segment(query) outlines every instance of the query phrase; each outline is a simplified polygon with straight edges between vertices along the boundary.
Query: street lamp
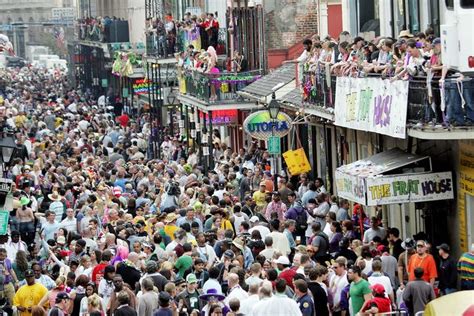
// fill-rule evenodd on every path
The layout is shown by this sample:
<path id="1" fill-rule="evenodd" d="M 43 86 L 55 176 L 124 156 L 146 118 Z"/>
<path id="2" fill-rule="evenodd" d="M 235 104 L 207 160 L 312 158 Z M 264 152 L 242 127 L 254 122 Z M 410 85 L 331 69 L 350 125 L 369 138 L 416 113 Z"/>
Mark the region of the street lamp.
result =
<path id="1" fill-rule="evenodd" d="M 280 109 L 280 107 L 279 103 L 276 99 L 275 91 L 273 91 L 272 94 L 272 98 L 268 106 L 268 111 L 272 122 L 276 122 L 274 121 L 277 120 Z M 273 158 L 274 164 L 274 187 L 276 191 L 278 187 L 278 166 L 277 157 L 275 154 Z M 272 138 L 274 131 L 274 127 L 272 127 Z"/>
<path id="2" fill-rule="evenodd" d="M 8 165 L 13 157 L 14 153 L 17 148 L 17 146 L 15 140 L 13 136 L 7 134 L 7 135 L 0 139 L 1 158 L 4 165 Z"/>
<path id="3" fill-rule="evenodd" d="M 270 117 L 272 120 L 276 120 L 278 117 L 279 112 L 280 110 L 280 106 L 278 101 L 276 101 L 276 99 L 275 92 L 272 92 L 272 98 L 268 106 L 268 110 Z"/>
<path id="4" fill-rule="evenodd" d="M 14 137 L 10 134 L 4 133 L 2 138 L 0 138 L 1 161 L 2 169 L 2 176 L 6 178 L 6 166 L 10 164 L 11 161 L 14 156 L 17 146 Z"/>

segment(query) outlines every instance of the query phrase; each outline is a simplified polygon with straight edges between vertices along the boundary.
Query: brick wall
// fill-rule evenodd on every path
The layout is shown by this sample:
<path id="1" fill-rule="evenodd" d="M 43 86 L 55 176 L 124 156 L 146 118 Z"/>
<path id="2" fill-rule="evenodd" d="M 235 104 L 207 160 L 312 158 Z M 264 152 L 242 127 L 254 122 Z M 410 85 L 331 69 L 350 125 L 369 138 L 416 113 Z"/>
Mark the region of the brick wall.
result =
<path id="1" fill-rule="evenodd" d="M 305 38 L 317 32 L 318 24 L 318 16 L 317 3 L 313 0 L 269 0 L 264 2 L 266 27 L 267 46 L 269 50 L 278 49 L 286 49 L 301 41 Z M 266 10 L 265 4 L 271 2 L 273 10 Z"/>

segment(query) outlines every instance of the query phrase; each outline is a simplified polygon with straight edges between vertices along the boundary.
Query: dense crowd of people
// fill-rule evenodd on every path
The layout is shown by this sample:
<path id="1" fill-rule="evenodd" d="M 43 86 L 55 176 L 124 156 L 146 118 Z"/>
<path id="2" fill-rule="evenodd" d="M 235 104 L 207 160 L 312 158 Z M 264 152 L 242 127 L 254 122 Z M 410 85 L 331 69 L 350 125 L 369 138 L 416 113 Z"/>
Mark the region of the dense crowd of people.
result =
<path id="1" fill-rule="evenodd" d="M 428 123 L 438 123 L 444 125 L 472 125 L 474 121 L 474 79 L 464 76 L 455 69 L 447 67 L 443 62 L 440 38 L 435 36 L 432 28 L 426 30 L 413 35 L 407 30 L 402 30 L 397 38 L 385 37 L 378 37 L 369 41 L 359 36 L 354 37 L 346 31 L 342 32 L 337 39 L 326 37 L 321 39 L 319 35 L 315 35 L 309 39 L 303 40 L 304 52 L 292 62 L 299 62 L 302 66 L 302 71 L 310 74 L 303 83 L 303 90 L 306 97 L 311 94 L 311 89 L 320 89 L 320 85 L 330 89 L 332 83 L 324 84 L 329 76 L 347 76 L 356 77 L 379 76 L 393 80 L 414 80 L 426 84 L 426 98 L 423 102 L 426 106 L 424 120 L 419 124 Z"/>
<path id="2" fill-rule="evenodd" d="M 254 143 L 248 148 L 232 149 L 216 132 L 213 136 L 215 168 L 204 175 L 198 154 L 181 139 L 170 134 L 161 145 L 162 158 L 150 159 L 148 142 L 150 129 L 146 114 L 131 120 L 117 111 L 108 114 L 104 97 L 95 100 L 92 96 L 68 86 L 62 74 L 26 67 L 2 71 L 0 86 L 0 104 L 3 132 L 14 134 L 18 148 L 5 174 L 13 181 L 8 235 L 0 236 L 0 291 L 5 313 L 17 312 L 20 316 L 69 315 L 161 316 L 168 315 L 355 315 L 359 313 L 381 313 L 403 308 L 413 316 L 438 294 L 445 295 L 457 290 L 458 278 L 462 289 L 474 289 L 474 246 L 457 261 L 450 254 L 450 245 L 430 246 L 424 233 L 402 241 L 398 228 L 382 226 L 381 215 L 368 216 L 366 208 L 329 194 L 321 178 L 311 179 L 305 174 L 275 179 L 271 173 L 268 152 Z"/>

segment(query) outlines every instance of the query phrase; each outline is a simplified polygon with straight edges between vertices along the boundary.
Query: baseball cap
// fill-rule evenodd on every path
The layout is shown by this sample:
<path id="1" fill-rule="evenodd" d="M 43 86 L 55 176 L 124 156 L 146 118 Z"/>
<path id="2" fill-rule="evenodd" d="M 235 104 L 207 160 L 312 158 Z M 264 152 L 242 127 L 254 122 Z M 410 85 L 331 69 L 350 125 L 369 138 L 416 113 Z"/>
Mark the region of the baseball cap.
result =
<path id="1" fill-rule="evenodd" d="M 34 271 L 31 269 L 27 269 L 24 274 L 26 278 L 27 277 L 33 277 L 34 275 Z"/>
<path id="2" fill-rule="evenodd" d="M 226 250 L 224 253 L 224 256 L 228 258 L 233 259 L 235 255 L 233 251 L 229 249 L 230 250 Z"/>
<path id="3" fill-rule="evenodd" d="M 444 243 L 443 243 L 435 248 L 439 249 L 437 250 L 441 249 L 446 252 L 450 252 L 450 248 L 448 244 Z"/>
<path id="4" fill-rule="evenodd" d="M 433 45 L 440 44 L 441 44 L 441 40 L 438 36 L 438 38 L 435 38 L 432 43 Z"/>
<path id="5" fill-rule="evenodd" d="M 385 293 L 385 289 L 383 285 L 378 283 L 373 285 L 372 284 L 371 289 L 377 294 L 383 294 Z"/>
<path id="6" fill-rule="evenodd" d="M 65 292 L 59 292 L 56 297 L 55 300 L 57 302 L 59 302 L 64 299 L 70 299 L 69 295 Z"/>
<path id="7" fill-rule="evenodd" d="M 289 266 L 291 264 L 288 258 L 289 257 L 284 256 L 280 256 L 275 262 L 275 263 Z"/>
<path id="8" fill-rule="evenodd" d="M 253 216 L 248 220 L 252 223 L 254 223 L 259 221 L 259 218 L 257 216 Z"/>
<path id="9" fill-rule="evenodd" d="M 192 274 L 188 274 L 186 278 L 186 282 L 190 284 L 197 283 L 197 278 L 195 274 L 191 273 Z"/>

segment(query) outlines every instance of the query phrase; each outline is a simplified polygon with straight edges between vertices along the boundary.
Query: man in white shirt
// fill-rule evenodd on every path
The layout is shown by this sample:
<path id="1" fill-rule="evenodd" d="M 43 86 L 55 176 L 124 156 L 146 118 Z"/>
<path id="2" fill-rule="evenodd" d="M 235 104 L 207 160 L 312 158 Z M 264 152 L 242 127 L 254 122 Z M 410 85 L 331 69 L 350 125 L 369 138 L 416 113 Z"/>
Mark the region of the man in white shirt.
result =
<path id="1" fill-rule="evenodd" d="M 291 299 L 285 294 L 287 286 L 286 280 L 280 279 L 276 282 L 276 291 L 275 295 L 270 298 L 267 303 L 267 308 L 266 312 L 258 315 L 287 316 L 301 316 L 302 314 L 300 310 L 298 305 L 295 300 Z M 254 311 L 253 315 L 257 315 Z"/>
<path id="2" fill-rule="evenodd" d="M 20 233 L 17 231 L 12 231 L 10 235 L 11 239 L 6 243 L 7 257 L 9 259 L 12 261 L 16 261 L 16 255 L 19 250 L 23 250 L 23 251 L 27 252 L 27 247 L 26 243 L 20 240 Z"/>
<path id="3" fill-rule="evenodd" d="M 346 269 L 347 259 L 343 257 L 338 257 L 333 264 L 332 269 L 334 273 L 331 277 L 329 283 L 329 290 L 332 295 L 333 299 L 333 303 L 332 312 L 337 313 L 341 311 L 340 304 L 342 290 L 349 284 L 347 278 L 347 273 Z"/>
<path id="4" fill-rule="evenodd" d="M 259 219 L 257 216 L 252 216 L 249 221 L 252 228 L 249 229 L 249 234 L 253 234 L 251 233 L 255 230 L 258 230 L 263 240 L 270 234 L 270 231 L 268 227 L 261 225 L 260 226 Z"/>
<path id="5" fill-rule="evenodd" d="M 275 254 L 275 250 L 273 247 L 273 238 L 270 236 L 266 236 L 268 237 L 265 237 L 264 241 L 266 248 L 259 253 L 259 254 L 263 256 L 268 260 L 272 260 L 273 256 L 274 252 Z"/>
<path id="6" fill-rule="evenodd" d="M 370 228 L 364 232 L 363 242 L 364 244 L 368 244 L 372 241 L 374 237 L 379 236 L 382 240 L 386 237 L 386 232 L 385 228 L 379 226 L 379 222 L 377 218 L 378 217 L 373 216 L 372 218 L 371 216 L 371 228 Z"/>
<path id="7" fill-rule="evenodd" d="M 264 281 L 260 278 L 261 272 L 261 268 L 262 270 L 261 264 L 257 262 L 258 263 L 254 263 L 250 266 L 250 270 L 251 276 L 246 279 L 245 282 L 246 284 L 250 286 L 254 284 L 258 285 L 256 286 L 260 286 L 260 284 Z"/>
<path id="8" fill-rule="evenodd" d="M 245 299 L 249 296 L 247 292 L 240 287 L 239 282 L 239 277 L 237 274 L 233 273 L 229 273 L 228 275 L 228 279 L 229 293 L 225 299 L 224 301 L 227 306 L 229 306 L 230 299 L 231 300 L 235 298 L 241 301 Z"/>
<path id="9" fill-rule="evenodd" d="M 382 262 L 379 260 L 373 260 L 372 265 L 372 274 L 368 277 L 368 281 L 371 286 L 375 285 L 376 284 L 382 284 L 385 289 L 386 296 L 390 298 L 391 302 L 395 302 L 394 298 L 393 289 L 391 283 L 390 278 L 382 273 Z"/>
<path id="10" fill-rule="evenodd" d="M 66 211 L 66 217 L 65 219 L 61 221 L 61 227 L 67 229 L 68 232 L 72 232 L 77 233 L 77 220 L 75 217 L 75 213 L 73 209 L 69 208 Z"/>
<path id="11" fill-rule="evenodd" d="M 270 222 L 272 230 L 272 231 L 268 236 L 272 237 L 275 250 L 279 251 L 283 256 L 287 256 L 290 254 L 291 250 L 290 248 L 288 239 L 285 234 L 279 231 L 280 221 L 278 220 L 274 220 Z"/>
<path id="12" fill-rule="evenodd" d="M 240 312 L 244 315 L 250 315 L 253 307 L 260 301 L 260 298 L 258 294 L 260 284 L 249 284 L 249 289 L 248 294 L 249 294 L 248 298 L 244 299 L 245 300 L 240 301 Z"/>

